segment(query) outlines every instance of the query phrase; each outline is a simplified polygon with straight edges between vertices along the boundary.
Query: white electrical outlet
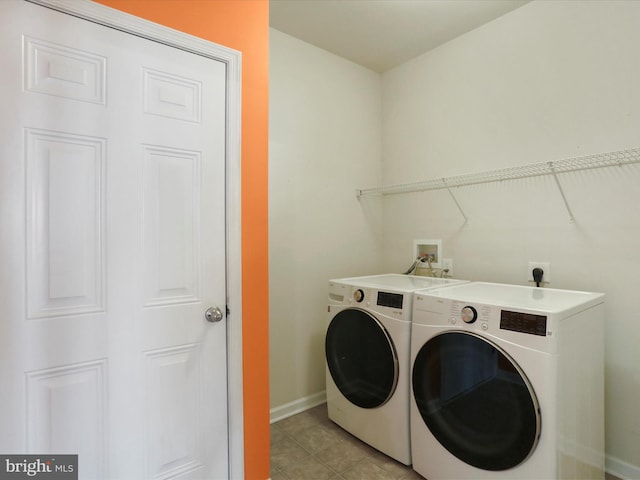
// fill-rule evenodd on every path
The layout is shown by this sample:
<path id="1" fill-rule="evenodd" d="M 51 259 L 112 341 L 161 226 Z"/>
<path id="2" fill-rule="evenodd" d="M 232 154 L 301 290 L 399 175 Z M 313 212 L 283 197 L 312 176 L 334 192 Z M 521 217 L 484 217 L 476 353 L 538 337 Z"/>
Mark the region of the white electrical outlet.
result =
<path id="1" fill-rule="evenodd" d="M 445 270 L 449 270 L 445 273 L 450 276 L 453 274 L 453 260 L 450 258 L 443 258 L 442 261 L 442 269 Z"/>
<path id="2" fill-rule="evenodd" d="M 551 282 L 550 266 L 550 262 L 540 262 L 528 261 L 527 282 L 534 282 L 533 273 L 533 269 L 537 268 L 541 268 L 543 271 L 542 283 L 546 284 Z"/>

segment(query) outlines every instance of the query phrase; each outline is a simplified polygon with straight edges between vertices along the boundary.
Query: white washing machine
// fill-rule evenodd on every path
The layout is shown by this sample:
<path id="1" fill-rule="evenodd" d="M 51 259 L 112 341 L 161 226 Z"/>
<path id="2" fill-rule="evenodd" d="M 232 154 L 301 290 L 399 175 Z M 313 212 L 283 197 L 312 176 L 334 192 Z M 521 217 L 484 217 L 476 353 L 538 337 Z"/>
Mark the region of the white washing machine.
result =
<path id="1" fill-rule="evenodd" d="M 508 480 L 604 479 L 604 294 L 477 282 L 414 293 L 411 351 L 411 440 L 414 471 L 431 480 Z"/>
<path id="2" fill-rule="evenodd" d="M 328 327 L 325 339 L 327 404 L 329 418 L 355 436 L 382 452 L 407 465 L 411 464 L 409 424 L 409 358 L 410 348 L 412 292 L 419 289 L 440 287 L 464 282 L 459 280 L 392 274 L 331 280 L 329 284 Z"/>

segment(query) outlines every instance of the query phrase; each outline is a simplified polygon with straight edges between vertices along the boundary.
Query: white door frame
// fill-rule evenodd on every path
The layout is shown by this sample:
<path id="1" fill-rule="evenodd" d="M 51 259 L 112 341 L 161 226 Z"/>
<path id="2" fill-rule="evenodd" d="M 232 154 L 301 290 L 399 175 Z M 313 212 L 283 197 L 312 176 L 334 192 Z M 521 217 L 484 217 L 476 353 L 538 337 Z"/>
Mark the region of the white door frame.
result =
<path id="1" fill-rule="evenodd" d="M 240 151 L 241 113 L 241 52 L 184 33 L 87 0 L 25 0 L 86 20 L 218 61 L 226 64 L 227 107 L 226 118 L 226 217 L 227 307 L 230 313 L 227 317 L 227 354 L 228 422 L 229 478 L 244 478 L 243 380 L 242 375 L 242 302 L 241 269 L 241 159 Z"/>

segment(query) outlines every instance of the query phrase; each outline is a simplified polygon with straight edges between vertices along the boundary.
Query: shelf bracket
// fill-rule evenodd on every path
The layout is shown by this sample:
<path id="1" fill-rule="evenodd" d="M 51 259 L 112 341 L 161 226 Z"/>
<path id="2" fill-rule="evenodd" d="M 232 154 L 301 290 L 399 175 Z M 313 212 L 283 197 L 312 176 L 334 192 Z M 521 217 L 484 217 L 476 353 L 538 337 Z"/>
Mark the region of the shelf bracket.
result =
<path id="1" fill-rule="evenodd" d="M 570 223 L 575 223 L 575 218 L 571 209 L 568 202 L 560 182 L 555 169 L 553 162 L 549 161 L 547 164 L 553 177 L 555 181 L 568 214 Z"/>
<path id="2" fill-rule="evenodd" d="M 446 178 L 442 178 L 442 183 L 443 181 L 444 186 L 448 192 L 463 218 L 464 218 L 464 224 L 467 224 L 468 220 L 468 219 L 461 207 L 455 196 L 451 190 L 447 183 Z"/>

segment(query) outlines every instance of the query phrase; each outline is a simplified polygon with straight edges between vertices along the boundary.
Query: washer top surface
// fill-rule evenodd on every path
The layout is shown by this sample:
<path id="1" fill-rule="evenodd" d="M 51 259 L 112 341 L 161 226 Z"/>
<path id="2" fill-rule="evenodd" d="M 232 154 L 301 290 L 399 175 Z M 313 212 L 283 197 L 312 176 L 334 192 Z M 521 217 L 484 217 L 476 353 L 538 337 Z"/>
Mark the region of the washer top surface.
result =
<path id="1" fill-rule="evenodd" d="M 379 275 L 346 278 L 329 280 L 333 282 L 347 284 L 360 287 L 383 289 L 393 289 L 398 291 L 411 292 L 422 289 L 443 287 L 444 286 L 466 283 L 466 281 L 456 279 L 432 277 L 416 276 L 400 274 L 383 274 Z"/>
<path id="2" fill-rule="evenodd" d="M 446 299 L 468 302 L 475 302 L 511 308 L 519 308 L 542 311 L 548 313 L 560 313 L 569 311 L 580 307 L 584 308 L 603 303 L 605 298 L 604 293 L 599 293 L 543 288 L 514 285 L 479 282 L 472 282 L 458 285 L 452 285 L 445 288 L 430 289 L 423 292 L 419 291 L 415 293 Z"/>

